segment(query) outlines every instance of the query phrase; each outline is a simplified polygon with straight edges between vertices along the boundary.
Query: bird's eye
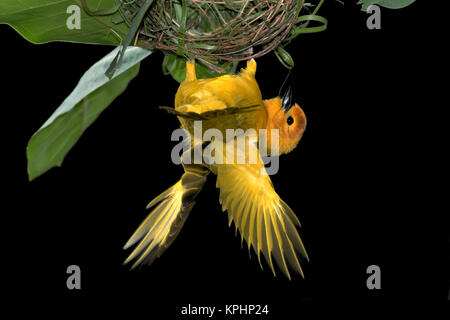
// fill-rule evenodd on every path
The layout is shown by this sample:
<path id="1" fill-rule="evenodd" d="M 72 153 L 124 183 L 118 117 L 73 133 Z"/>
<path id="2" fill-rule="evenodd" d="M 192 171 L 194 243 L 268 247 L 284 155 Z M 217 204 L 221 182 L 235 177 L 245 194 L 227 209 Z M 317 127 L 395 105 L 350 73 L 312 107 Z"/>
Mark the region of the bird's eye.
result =
<path id="1" fill-rule="evenodd" d="M 287 123 L 289 126 L 293 124 L 294 122 L 294 120 L 292 116 L 289 116 L 287 119 Z"/>

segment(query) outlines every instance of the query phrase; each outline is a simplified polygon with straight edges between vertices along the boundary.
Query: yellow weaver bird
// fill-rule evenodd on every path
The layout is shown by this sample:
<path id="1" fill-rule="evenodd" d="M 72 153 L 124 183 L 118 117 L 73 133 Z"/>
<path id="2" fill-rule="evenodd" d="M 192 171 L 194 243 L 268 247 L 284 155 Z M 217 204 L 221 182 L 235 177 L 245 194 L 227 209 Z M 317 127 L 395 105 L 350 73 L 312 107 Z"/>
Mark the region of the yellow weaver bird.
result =
<path id="1" fill-rule="evenodd" d="M 253 246 L 262 269 L 260 253 L 264 255 L 275 276 L 275 271 L 272 257 L 285 275 L 291 280 L 288 266 L 304 277 L 297 254 L 309 259 L 296 228 L 300 223 L 296 215 L 275 191 L 271 181 L 264 168 L 264 164 L 259 157 L 257 163 L 229 164 L 191 164 L 183 163 L 184 173 L 179 181 L 150 202 L 147 208 L 155 207 L 127 242 L 123 249 L 129 248 L 139 242 L 124 263 L 134 260 L 133 268 L 143 263 L 150 264 L 166 250 L 179 233 L 195 203 L 194 200 L 203 187 L 209 173 L 213 172 L 217 177 L 216 187 L 220 190 L 219 200 L 223 210 L 228 212 L 229 224 L 234 222 L 241 235 L 241 240 L 245 239 L 249 249 Z M 194 61 L 186 62 L 186 76 L 175 95 L 175 108 L 167 110 L 177 115 L 182 127 L 193 137 L 194 121 L 201 120 L 204 129 L 216 128 L 225 134 L 226 129 L 268 129 L 268 141 L 270 141 L 270 129 L 279 129 L 279 154 L 287 153 L 294 149 L 300 140 L 306 127 L 306 118 L 302 109 L 296 104 L 292 104 L 289 90 L 282 98 L 278 97 L 263 101 L 259 87 L 255 79 L 256 62 L 251 59 L 239 74 L 222 76 L 209 79 L 197 79 Z M 258 145 L 251 144 L 249 148 L 254 148 L 257 152 Z"/>

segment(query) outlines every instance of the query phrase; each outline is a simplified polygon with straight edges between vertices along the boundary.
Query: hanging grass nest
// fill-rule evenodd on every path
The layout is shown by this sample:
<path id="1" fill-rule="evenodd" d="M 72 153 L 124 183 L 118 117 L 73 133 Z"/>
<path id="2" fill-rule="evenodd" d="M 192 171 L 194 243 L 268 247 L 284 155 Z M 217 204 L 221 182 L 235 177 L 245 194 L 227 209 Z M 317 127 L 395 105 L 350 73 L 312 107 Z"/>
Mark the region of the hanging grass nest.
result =
<path id="1" fill-rule="evenodd" d="M 288 35 L 299 16 L 304 0 L 174 0 L 170 1 L 162 0 L 154 0 L 145 16 L 138 30 L 137 43 L 150 49 L 167 51 L 198 60 L 211 67 L 217 66 L 220 61 L 239 61 L 259 57 L 277 48 Z M 120 10 L 125 20 L 130 23 L 143 6 L 145 0 L 136 0 L 122 3 Z"/>
<path id="2" fill-rule="evenodd" d="M 261 56 L 275 49 L 280 61 L 287 67 L 292 67 L 293 63 L 289 55 L 282 47 L 293 38 L 304 31 L 311 32 L 321 31 L 326 28 L 326 20 L 308 11 L 308 15 L 300 16 L 301 9 L 312 5 L 301 0 L 152 0 L 122 0 L 119 9 L 124 20 L 131 26 L 137 27 L 134 44 L 145 47 L 151 50 L 159 50 L 188 58 L 194 58 L 210 68 L 218 72 L 224 72 L 221 63 L 225 62 L 246 60 Z M 322 23 L 321 30 L 312 31 L 313 28 L 305 28 L 312 19 Z M 138 18 L 139 26 L 135 25 Z M 320 7 L 322 0 L 316 8 Z"/>

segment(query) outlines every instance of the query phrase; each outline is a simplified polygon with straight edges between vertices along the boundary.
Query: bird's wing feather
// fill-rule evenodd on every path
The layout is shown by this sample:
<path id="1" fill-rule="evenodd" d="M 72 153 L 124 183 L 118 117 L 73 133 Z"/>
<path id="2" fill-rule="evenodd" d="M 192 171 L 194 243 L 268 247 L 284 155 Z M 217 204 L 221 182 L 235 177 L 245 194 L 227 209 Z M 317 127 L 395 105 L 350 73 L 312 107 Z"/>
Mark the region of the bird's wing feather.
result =
<path id="1" fill-rule="evenodd" d="M 183 188 L 180 181 L 153 200 L 146 208 L 156 206 L 139 227 L 128 241 L 124 247 L 125 250 L 139 241 L 140 242 L 129 256 L 124 263 L 125 264 L 136 258 L 137 259 L 131 268 L 134 268 L 144 262 L 150 264 L 158 257 L 159 257 L 168 245 L 165 245 L 170 238 L 171 228 L 174 225 L 183 225 L 191 210 L 192 206 L 186 209 L 182 207 L 182 202 Z M 176 222 L 180 219 L 180 223 Z"/>
<path id="2" fill-rule="evenodd" d="M 307 254 L 295 226 L 300 226 L 300 222 L 294 213 L 275 191 L 258 153 L 258 162 L 254 164 L 217 164 L 217 186 L 220 190 L 220 201 L 223 211 L 228 211 L 230 226 L 233 220 L 236 227 L 241 232 L 241 240 L 245 239 L 249 248 L 253 246 L 261 265 L 260 252 L 262 251 L 274 274 L 275 272 L 272 257 L 286 276 L 290 279 L 288 265 L 303 276 L 303 272 L 296 253 L 300 253 L 308 260 Z M 249 150 L 257 151 L 256 146 L 250 143 Z"/>
<path id="3" fill-rule="evenodd" d="M 225 116 L 234 115 L 241 113 L 256 111 L 260 111 L 261 107 L 260 105 L 252 105 L 254 106 L 240 107 L 236 107 L 224 109 L 215 110 L 207 111 L 201 113 L 193 112 L 184 112 L 178 111 L 173 108 L 164 106 L 160 106 L 159 108 L 166 111 L 171 114 L 188 119 L 195 120 L 208 120 L 218 118 Z M 200 111 L 200 108 L 196 109 Z"/>
<path id="4" fill-rule="evenodd" d="M 183 165 L 185 172 L 180 181 L 151 201 L 147 208 L 155 207 L 152 211 L 142 223 L 128 241 L 124 247 L 126 249 L 139 242 L 133 251 L 124 263 L 127 263 L 136 258 L 132 268 L 134 268 L 143 263 L 151 264 L 157 258 L 168 248 L 178 235 L 195 203 L 194 199 L 198 194 L 206 181 L 209 170 L 200 165 Z"/>

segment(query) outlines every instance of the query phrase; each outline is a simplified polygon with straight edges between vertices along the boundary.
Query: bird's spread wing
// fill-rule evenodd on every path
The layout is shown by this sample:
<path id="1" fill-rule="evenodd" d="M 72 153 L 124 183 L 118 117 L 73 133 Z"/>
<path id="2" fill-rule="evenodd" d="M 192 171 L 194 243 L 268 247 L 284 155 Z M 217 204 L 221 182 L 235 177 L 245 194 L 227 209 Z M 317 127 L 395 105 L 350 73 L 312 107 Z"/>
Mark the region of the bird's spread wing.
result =
<path id="1" fill-rule="evenodd" d="M 178 235 L 195 203 L 194 199 L 200 191 L 205 183 L 209 170 L 200 165 L 183 165 L 185 172 L 180 181 L 151 201 L 147 208 L 155 207 L 128 241 L 124 247 L 125 250 L 140 241 L 139 243 L 124 263 L 127 263 L 136 258 L 136 260 L 132 267 L 134 268 L 142 263 L 146 263 L 150 264 L 164 252 L 168 248 Z"/>
<path id="2" fill-rule="evenodd" d="M 275 191 L 258 153 L 258 162 L 254 164 L 217 164 L 217 186 L 220 190 L 220 201 L 223 211 L 228 211 L 230 226 L 233 220 L 236 227 L 240 231 L 242 239 L 245 238 L 249 249 L 252 245 L 257 254 L 261 266 L 260 252 L 262 251 L 274 274 L 275 272 L 272 260 L 272 255 L 276 263 L 286 276 L 290 279 L 288 265 L 304 277 L 297 255 L 299 253 L 308 259 L 307 254 L 295 226 L 300 226 L 300 222 L 294 213 Z M 249 150 L 257 151 L 256 146 L 250 143 Z"/>
<path id="3" fill-rule="evenodd" d="M 182 203 L 183 187 L 180 180 L 179 182 L 161 194 L 148 204 L 147 209 L 156 206 L 139 227 L 125 245 L 123 249 L 127 249 L 139 241 L 140 242 L 123 264 L 125 264 L 136 258 L 137 259 L 131 268 L 134 268 L 142 263 L 146 263 L 150 264 L 158 257 L 162 254 L 171 242 L 171 234 L 176 233 L 172 230 L 174 226 L 178 226 L 180 230 L 192 208 L 193 204 L 186 208 L 182 208 Z"/>

